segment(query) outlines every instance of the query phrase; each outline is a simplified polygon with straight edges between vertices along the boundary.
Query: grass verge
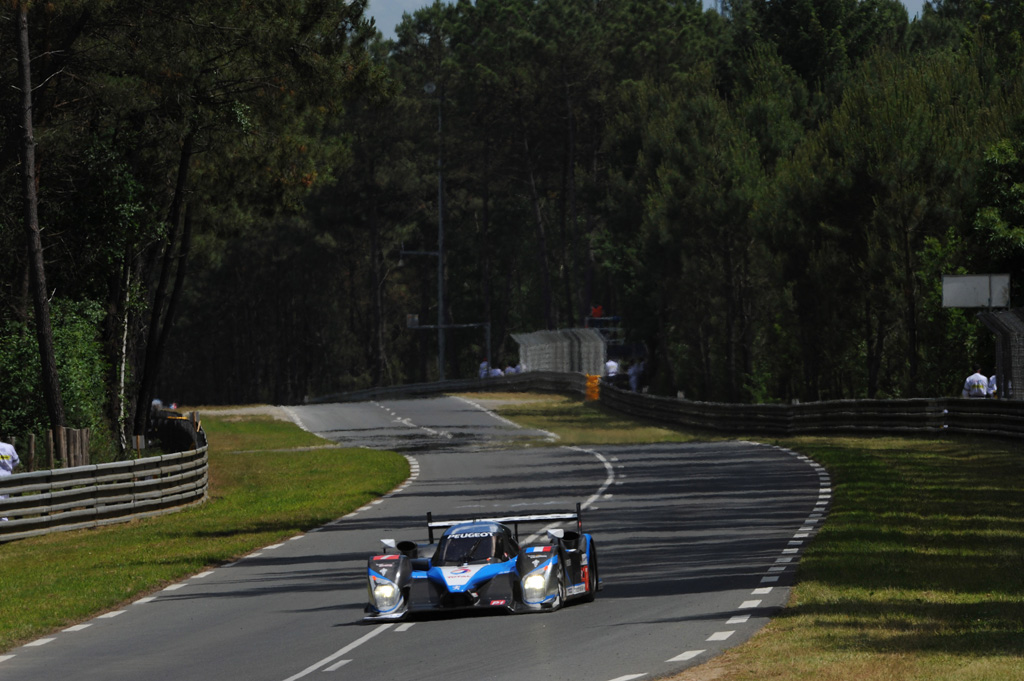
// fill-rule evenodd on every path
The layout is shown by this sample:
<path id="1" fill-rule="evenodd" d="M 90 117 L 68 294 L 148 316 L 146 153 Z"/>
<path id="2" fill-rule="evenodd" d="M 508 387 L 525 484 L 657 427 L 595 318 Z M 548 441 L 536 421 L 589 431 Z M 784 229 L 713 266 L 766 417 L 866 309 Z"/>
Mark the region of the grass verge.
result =
<path id="1" fill-rule="evenodd" d="M 924 681 L 1024 681 L 1024 446 L 1019 442 L 981 438 L 805 437 L 777 440 L 746 436 L 803 452 L 828 468 L 835 493 L 827 522 L 801 559 L 789 607 L 749 642 L 674 678 L 678 681 L 730 680 L 845 681 L 919 680 Z M 630 419 L 569 397 L 550 398 L 498 407 L 501 414 L 526 425 L 553 431 L 569 444 L 581 435 L 589 443 L 684 441 L 697 437 L 695 433 L 648 423 L 632 429 Z"/>
<path id="2" fill-rule="evenodd" d="M 121 605 L 206 568 L 231 561 L 247 553 L 331 521 L 391 490 L 409 475 L 407 461 L 399 454 L 362 449 L 308 449 L 329 443 L 288 423 L 263 416 L 248 417 L 203 415 L 203 424 L 210 441 L 210 498 L 205 504 L 171 515 L 94 530 L 67 532 L 0 545 L 0 572 L 3 576 L 4 595 L 0 602 L 0 652 Z"/>

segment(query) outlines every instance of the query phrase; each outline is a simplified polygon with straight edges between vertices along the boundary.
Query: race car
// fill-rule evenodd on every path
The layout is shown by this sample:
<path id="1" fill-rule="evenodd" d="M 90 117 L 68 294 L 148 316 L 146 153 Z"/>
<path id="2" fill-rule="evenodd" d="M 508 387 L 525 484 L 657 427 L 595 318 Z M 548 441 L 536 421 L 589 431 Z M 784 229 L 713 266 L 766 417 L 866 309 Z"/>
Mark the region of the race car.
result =
<path id="1" fill-rule="evenodd" d="M 383 552 L 369 558 L 367 567 L 368 597 L 364 620 L 369 621 L 402 619 L 410 613 L 478 609 L 489 609 L 507 613 L 555 611 L 573 599 L 591 601 L 600 587 L 596 547 L 591 535 L 584 533 L 578 503 L 575 512 L 436 521 L 427 513 L 428 544 L 382 538 Z M 521 546 L 519 539 L 520 524 L 548 524 L 541 538 Z M 565 521 L 576 521 L 575 531 L 551 527 Z M 435 544 L 434 531 L 443 528 L 443 534 Z"/>

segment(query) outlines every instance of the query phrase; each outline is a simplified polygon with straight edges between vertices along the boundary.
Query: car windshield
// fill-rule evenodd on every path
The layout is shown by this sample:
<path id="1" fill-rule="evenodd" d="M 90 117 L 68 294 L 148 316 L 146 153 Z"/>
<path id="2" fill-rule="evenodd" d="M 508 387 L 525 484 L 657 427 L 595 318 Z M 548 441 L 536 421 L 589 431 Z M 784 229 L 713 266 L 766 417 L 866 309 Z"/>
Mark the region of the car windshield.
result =
<path id="1" fill-rule="evenodd" d="M 433 562 L 438 565 L 455 565 L 491 562 L 496 556 L 496 536 L 488 533 L 468 533 L 460 534 L 456 533 L 444 538 L 438 550 L 438 554 Z"/>

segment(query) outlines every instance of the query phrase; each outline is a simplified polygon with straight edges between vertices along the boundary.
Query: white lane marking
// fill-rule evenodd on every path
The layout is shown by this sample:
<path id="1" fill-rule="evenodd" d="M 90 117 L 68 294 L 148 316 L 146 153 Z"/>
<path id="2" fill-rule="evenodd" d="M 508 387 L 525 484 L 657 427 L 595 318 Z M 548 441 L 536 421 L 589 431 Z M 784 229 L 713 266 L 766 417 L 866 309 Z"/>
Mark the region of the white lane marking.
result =
<path id="1" fill-rule="evenodd" d="M 774 583 L 778 582 L 780 578 L 777 576 L 766 576 L 761 578 L 760 583 Z"/>
<path id="2" fill-rule="evenodd" d="M 766 595 L 771 593 L 773 589 L 772 587 L 763 587 L 759 588 L 752 589 L 751 595 Z"/>
<path id="3" fill-rule="evenodd" d="M 266 549 L 263 550 L 271 550 L 279 548 L 284 545 L 282 543 L 278 543 L 278 544 L 271 545 L 264 548 Z"/>
<path id="4" fill-rule="evenodd" d="M 786 566 L 773 566 L 768 569 L 768 572 L 772 573 L 779 572 L 783 572 L 786 570 Z"/>
<path id="5" fill-rule="evenodd" d="M 685 661 L 690 660 L 700 655 L 707 651 L 703 650 L 690 650 L 668 660 L 666 662 L 674 662 Z"/>
<path id="6" fill-rule="evenodd" d="M 343 659 L 328 667 L 322 670 L 325 672 L 331 672 L 336 670 L 344 666 L 353 660 L 347 659 Z"/>
<path id="7" fill-rule="evenodd" d="M 799 552 L 799 549 L 793 548 L 785 548 L 787 549 L 783 549 L 783 554 L 794 554 Z"/>
<path id="8" fill-rule="evenodd" d="M 748 600 L 742 602 L 739 607 L 739 609 L 750 609 L 758 607 L 762 601 L 760 600 Z"/>
<path id="9" fill-rule="evenodd" d="M 523 426 L 503 417 L 475 402 L 466 398 L 457 396 L 453 397 L 477 409 L 486 413 L 505 424 L 518 429 L 523 429 Z M 558 440 L 559 436 L 552 432 L 540 429 L 533 429 L 538 432 L 543 433 L 546 440 L 553 442 Z"/>
<path id="10" fill-rule="evenodd" d="M 74 625 L 63 630 L 63 632 L 68 632 L 66 633 L 81 631 L 91 626 L 92 626 L 91 622 L 83 624 Z"/>
<path id="11" fill-rule="evenodd" d="M 614 468 L 606 457 L 597 451 L 576 446 L 566 446 L 565 448 L 571 450 L 590 454 L 598 459 L 605 467 L 607 474 L 606 479 L 596 492 L 585 501 L 580 504 L 581 509 L 597 510 L 597 507 L 592 505 L 597 501 L 600 500 L 607 490 L 614 482 L 616 477 Z M 539 538 L 545 536 L 548 530 L 556 528 L 563 523 L 555 522 L 543 528 L 539 531 L 527 537 L 523 544 L 528 544 L 535 541 Z"/>
<path id="12" fill-rule="evenodd" d="M 738 615 L 731 618 L 725 623 L 728 625 L 742 624 L 745 623 L 749 620 L 750 616 L 748 613 L 743 615 Z"/>
<path id="13" fill-rule="evenodd" d="M 151 602 L 156 600 L 156 596 L 147 596 L 137 600 L 132 604 L 143 604 Z"/>
<path id="14" fill-rule="evenodd" d="M 293 681 L 303 677 L 335 661 L 374 637 L 395 625 L 389 623 L 380 625 L 359 639 L 353 642 L 320 661 L 300 672 L 284 680 L 286 681 Z"/>
<path id="15" fill-rule="evenodd" d="M 721 632 L 716 632 L 709 636 L 706 640 L 710 642 L 713 641 L 722 641 L 726 640 L 732 636 L 736 631 L 719 631 Z"/>
<path id="16" fill-rule="evenodd" d="M 98 616 L 98 619 L 106 619 L 115 617 L 120 615 L 124 613 L 124 610 L 117 610 L 119 611 L 114 611 L 102 614 Z"/>
<path id="17" fill-rule="evenodd" d="M 262 555 L 261 551 L 249 554 L 244 558 L 253 558 L 258 557 Z"/>
<path id="18" fill-rule="evenodd" d="M 289 537 L 289 541 L 294 541 L 302 539 L 305 536 L 303 535 L 297 535 L 290 538 Z"/>
<path id="19" fill-rule="evenodd" d="M 186 581 L 182 583 L 174 584 L 164 588 L 163 591 L 174 591 L 182 588 L 189 585 Z"/>
<path id="20" fill-rule="evenodd" d="M 49 643 L 55 640 L 55 638 L 44 638 L 24 644 L 24 647 L 36 647 L 44 645 Z"/>
<path id="21" fill-rule="evenodd" d="M 645 672 L 640 674 L 633 674 L 621 676 L 609 681 L 632 681 L 633 679 L 637 679 L 643 677 L 647 675 Z"/>
<path id="22" fill-rule="evenodd" d="M 791 563 L 793 560 L 793 556 L 783 556 L 778 558 L 774 561 L 777 563 Z"/>
<path id="23" fill-rule="evenodd" d="M 403 623 L 396 628 L 395 632 L 403 632 L 408 630 L 413 627 L 414 623 Z"/>
<path id="24" fill-rule="evenodd" d="M 193 577 L 196 578 L 204 578 L 214 574 L 214 571 L 210 570 L 212 571 L 206 571 L 198 574 Z"/>
<path id="25" fill-rule="evenodd" d="M 2 662 L 6 661 L 15 657 L 15 655 L 11 654 L 7 654 L 9 655 L 0 655 L 0 662 Z"/>

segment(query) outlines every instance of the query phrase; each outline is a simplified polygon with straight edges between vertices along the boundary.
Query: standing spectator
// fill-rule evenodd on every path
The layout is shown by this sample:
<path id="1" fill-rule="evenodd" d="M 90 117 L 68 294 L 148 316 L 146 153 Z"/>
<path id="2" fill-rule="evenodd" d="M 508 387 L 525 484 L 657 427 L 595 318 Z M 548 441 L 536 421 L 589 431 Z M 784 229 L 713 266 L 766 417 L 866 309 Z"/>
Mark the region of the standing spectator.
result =
<path id="1" fill-rule="evenodd" d="M 987 387 L 988 396 L 995 399 L 997 391 L 997 377 L 995 374 L 989 377 Z"/>
<path id="2" fill-rule="evenodd" d="M 613 377 L 617 375 L 619 368 L 618 362 L 613 359 L 609 358 L 605 364 L 605 371 L 607 377 Z"/>
<path id="3" fill-rule="evenodd" d="M 490 369 L 489 364 L 486 359 L 480 363 L 478 371 L 478 378 L 487 378 L 490 374 Z"/>
<path id="4" fill-rule="evenodd" d="M 965 381 L 962 393 L 962 397 L 979 398 L 987 397 L 989 381 L 988 377 L 981 373 L 981 369 L 979 365 L 974 365 L 973 369 L 974 371 Z"/>
<path id="5" fill-rule="evenodd" d="M 4 442 L 0 442 L 0 477 L 10 476 L 19 464 L 20 460 L 13 445 Z M 0 499 L 6 499 L 8 495 L 2 494 Z M 1 517 L 0 521 L 8 521 L 7 517 Z"/>
<path id="6" fill-rule="evenodd" d="M 628 368 L 629 385 L 632 392 L 638 392 L 644 368 L 644 361 L 641 359 Z"/>

